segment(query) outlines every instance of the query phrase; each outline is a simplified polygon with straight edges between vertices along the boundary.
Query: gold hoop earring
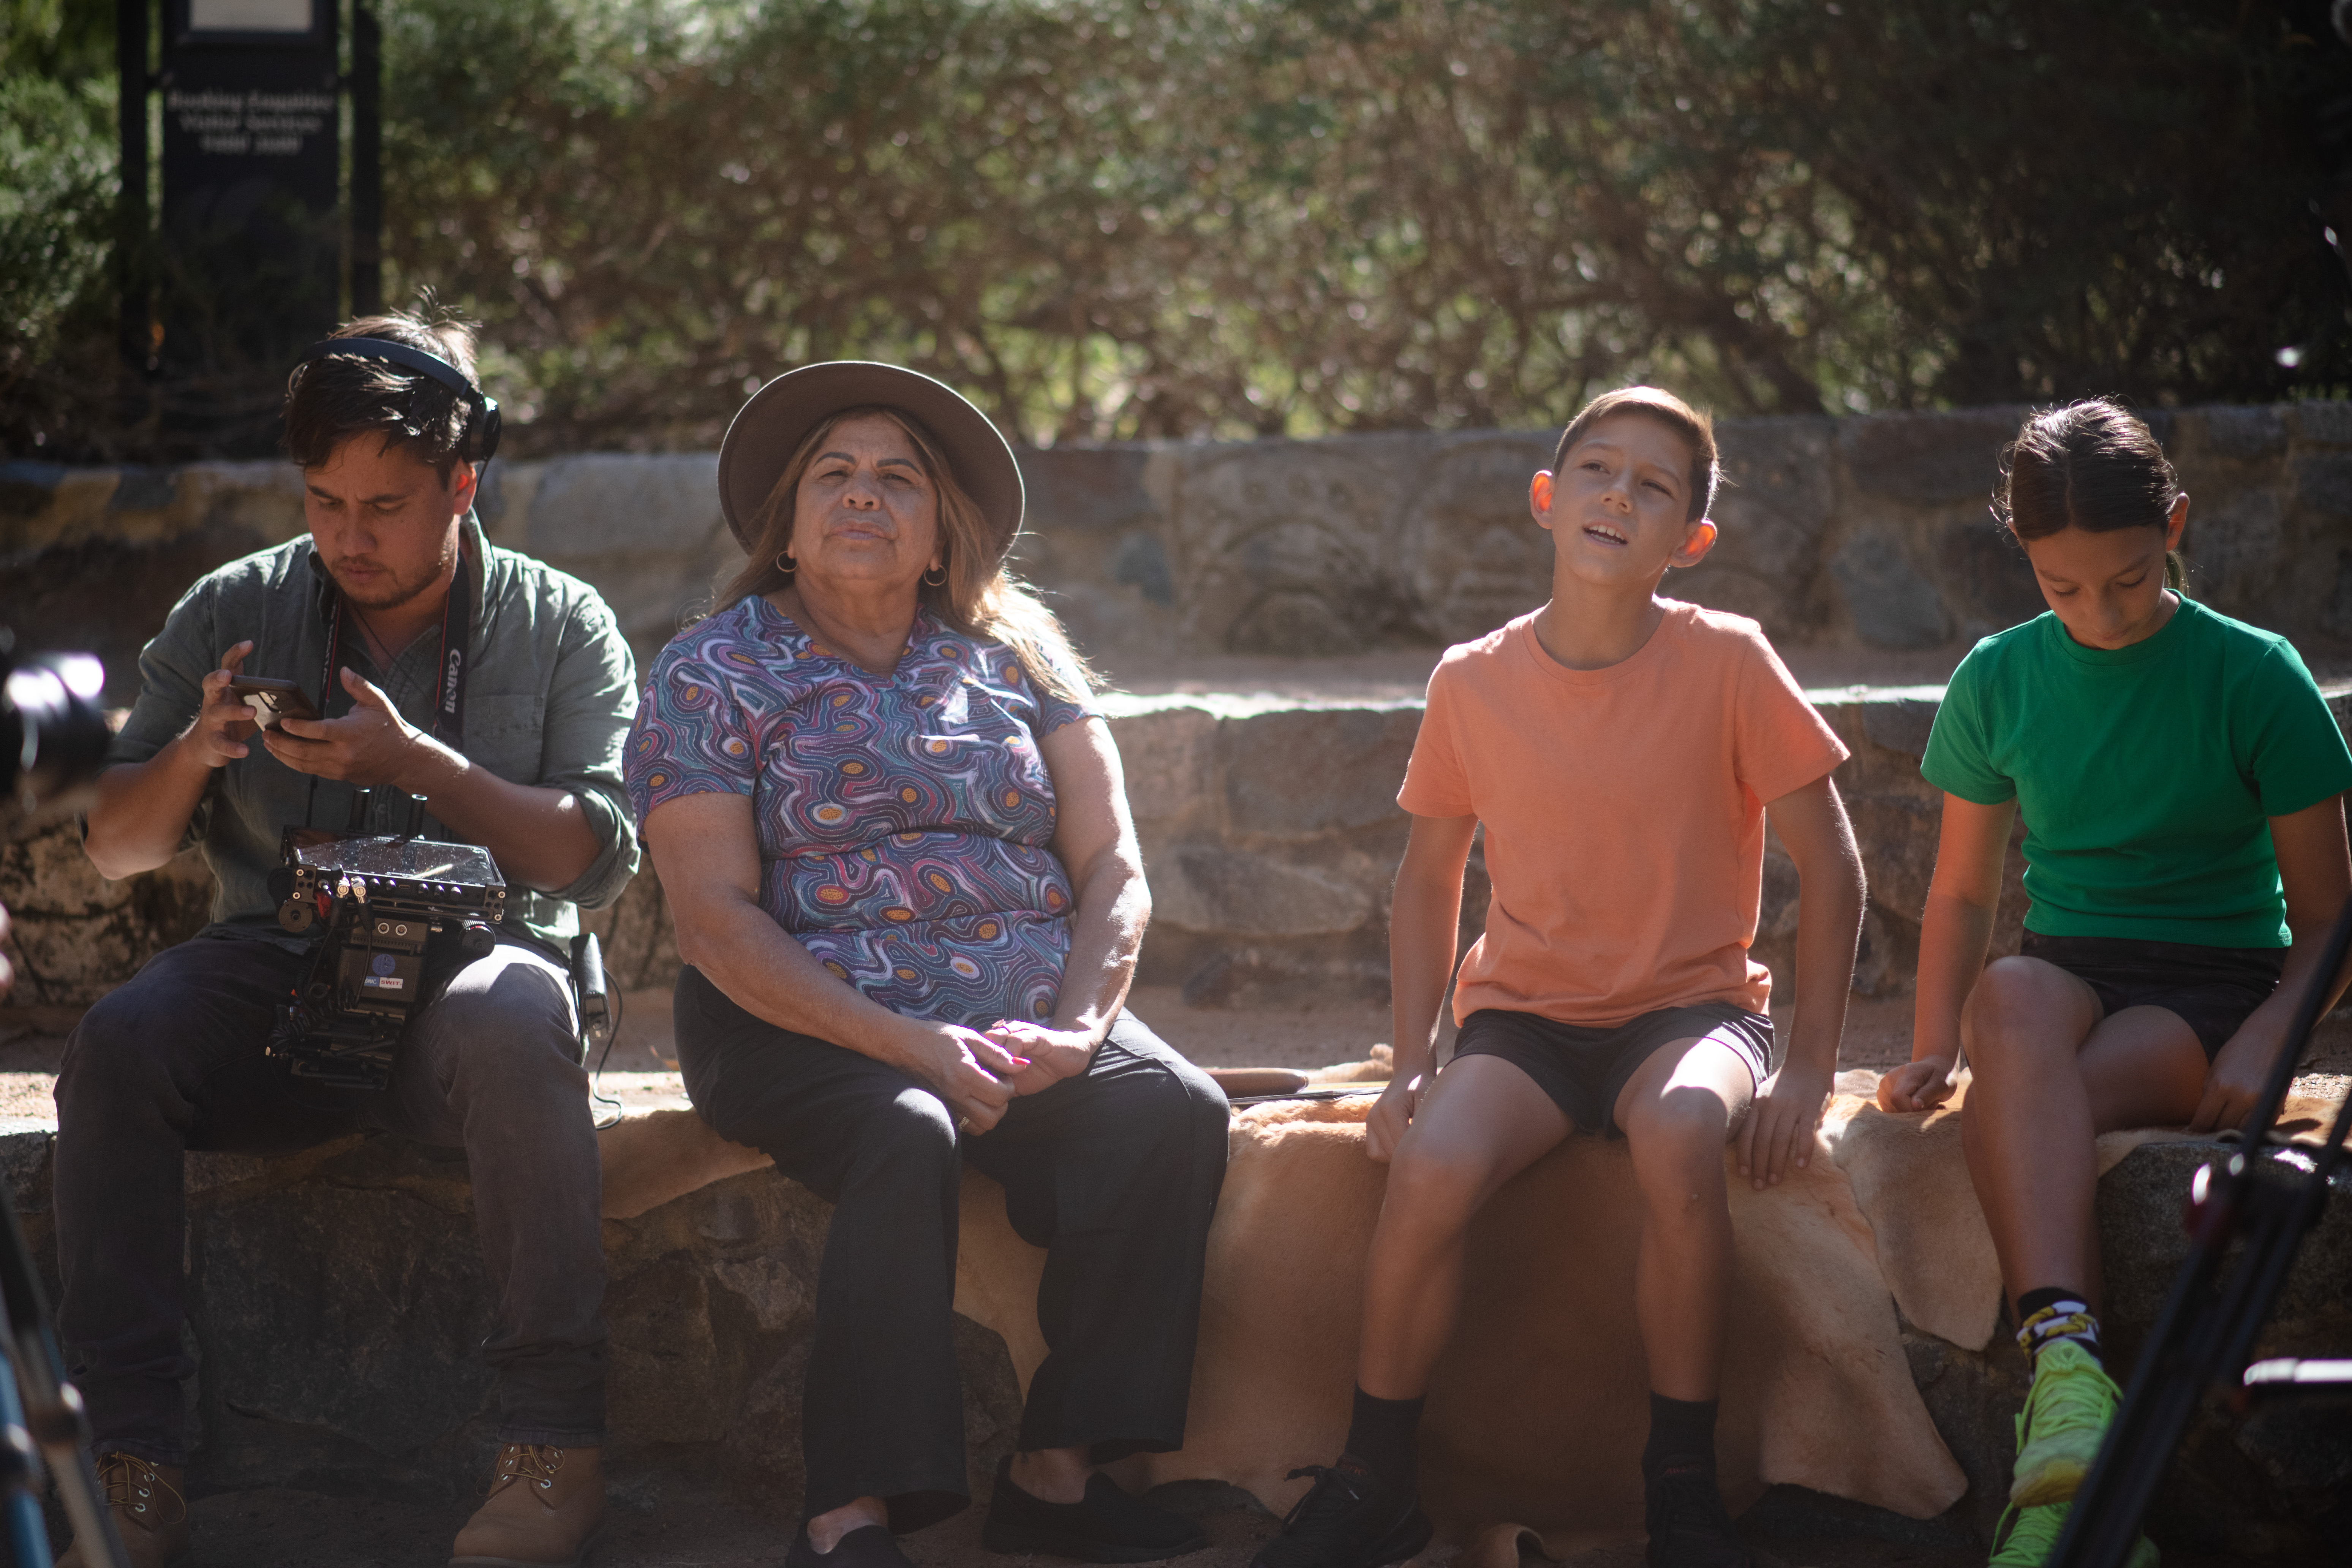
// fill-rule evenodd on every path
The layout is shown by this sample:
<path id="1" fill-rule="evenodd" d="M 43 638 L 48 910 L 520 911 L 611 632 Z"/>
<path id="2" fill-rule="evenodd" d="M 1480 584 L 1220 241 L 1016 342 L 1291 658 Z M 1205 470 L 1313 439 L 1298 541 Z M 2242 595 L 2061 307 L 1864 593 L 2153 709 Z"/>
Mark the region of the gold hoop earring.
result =
<path id="1" fill-rule="evenodd" d="M 775 563 L 777 570 L 788 575 L 796 574 L 796 559 L 789 550 L 785 550 L 777 556 Z"/>
<path id="2" fill-rule="evenodd" d="M 935 588 L 944 586 L 949 579 L 943 563 L 933 566 L 932 570 L 938 572 L 939 575 L 936 581 L 927 573 L 921 579 L 924 586 Z"/>

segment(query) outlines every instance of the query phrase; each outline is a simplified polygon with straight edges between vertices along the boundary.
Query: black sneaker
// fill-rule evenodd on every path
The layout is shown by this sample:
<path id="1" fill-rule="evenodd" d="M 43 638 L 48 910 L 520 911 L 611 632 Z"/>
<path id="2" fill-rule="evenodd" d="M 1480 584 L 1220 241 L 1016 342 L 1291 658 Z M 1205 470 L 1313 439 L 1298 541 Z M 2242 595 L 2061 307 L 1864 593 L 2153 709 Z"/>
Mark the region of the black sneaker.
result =
<path id="1" fill-rule="evenodd" d="M 1412 1492 L 1384 1489 L 1365 1461 L 1345 1454 L 1334 1467 L 1309 1467 L 1289 1472 L 1289 1479 L 1313 1476 L 1315 1484 L 1285 1518 L 1282 1533 L 1265 1543 L 1253 1558 L 1252 1568 L 1381 1568 L 1416 1556 L 1429 1542 L 1434 1531 Z"/>
<path id="2" fill-rule="evenodd" d="M 1009 1455 L 1000 1460 L 981 1542 L 994 1552 L 1042 1552 L 1097 1563 L 1125 1563 L 1160 1561 L 1208 1548 L 1211 1540 L 1191 1518 L 1134 1498 L 1099 1472 L 1089 1477 L 1082 1501 L 1062 1505 L 1035 1498 L 1011 1481 Z"/>
<path id="3" fill-rule="evenodd" d="M 1645 1479 L 1646 1524 L 1649 1537 L 1645 1561 L 1653 1568 L 1756 1568 L 1756 1558 L 1734 1527 L 1722 1500 L 1712 1468 L 1694 1465 L 1668 1468 Z"/>

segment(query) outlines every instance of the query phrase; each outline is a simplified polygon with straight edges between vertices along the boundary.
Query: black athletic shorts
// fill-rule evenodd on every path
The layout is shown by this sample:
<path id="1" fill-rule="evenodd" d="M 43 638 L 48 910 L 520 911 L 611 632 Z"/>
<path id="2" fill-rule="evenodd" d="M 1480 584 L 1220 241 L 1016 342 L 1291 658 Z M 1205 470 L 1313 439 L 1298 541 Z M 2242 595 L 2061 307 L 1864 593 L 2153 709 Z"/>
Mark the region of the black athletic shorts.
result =
<path id="1" fill-rule="evenodd" d="M 2237 949 L 2119 938 L 2048 936 L 2028 931 L 2023 936 L 2020 955 L 2049 963 L 2090 984 L 2107 1016 L 2131 1006 L 2150 1005 L 2171 1011 L 2189 1025 L 2210 1061 L 2252 1011 L 2271 996 L 2281 976 L 2286 950 L 2276 948 Z"/>
<path id="2" fill-rule="evenodd" d="M 1619 1026 L 1593 1027 L 1564 1024 L 1535 1014 L 1481 1008 L 1462 1024 L 1452 1059 L 1476 1055 L 1497 1057 L 1519 1068 L 1561 1109 L 1576 1130 L 1621 1136 L 1612 1109 L 1622 1089 L 1645 1060 L 1660 1047 L 1678 1038 L 1715 1039 L 1742 1057 L 1759 1086 L 1770 1072 L 1774 1037 L 1769 1018 L 1725 1003 L 1706 1003 L 1652 1011 Z"/>

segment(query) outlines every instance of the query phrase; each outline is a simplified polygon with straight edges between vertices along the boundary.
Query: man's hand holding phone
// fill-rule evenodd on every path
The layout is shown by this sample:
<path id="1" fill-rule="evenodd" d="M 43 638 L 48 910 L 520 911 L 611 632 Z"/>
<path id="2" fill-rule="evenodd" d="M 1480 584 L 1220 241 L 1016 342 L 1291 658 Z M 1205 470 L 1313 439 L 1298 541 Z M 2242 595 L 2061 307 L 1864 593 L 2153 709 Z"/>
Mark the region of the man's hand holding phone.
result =
<path id="1" fill-rule="evenodd" d="M 215 769 L 249 754 L 247 740 L 257 728 L 253 711 L 243 696 L 233 690 L 243 661 L 256 646 L 250 639 L 234 645 L 223 657 L 222 667 L 203 678 L 203 706 L 191 727 L 180 739 L 206 768 Z"/>
<path id="2" fill-rule="evenodd" d="M 313 720 L 321 717 L 298 681 L 238 674 L 231 682 L 231 690 L 249 707 L 257 723 L 264 730 L 273 728 L 285 718 Z"/>
<path id="3" fill-rule="evenodd" d="M 332 720 L 289 716 L 261 736 L 264 745 L 281 762 L 299 772 L 370 788 L 388 784 L 415 795 L 431 795 L 436 763 L 464 768 L 463 760 L 402 719 L 387 694 L 347 667 L 339 675 L 354 705 L 347 714 Z"/>

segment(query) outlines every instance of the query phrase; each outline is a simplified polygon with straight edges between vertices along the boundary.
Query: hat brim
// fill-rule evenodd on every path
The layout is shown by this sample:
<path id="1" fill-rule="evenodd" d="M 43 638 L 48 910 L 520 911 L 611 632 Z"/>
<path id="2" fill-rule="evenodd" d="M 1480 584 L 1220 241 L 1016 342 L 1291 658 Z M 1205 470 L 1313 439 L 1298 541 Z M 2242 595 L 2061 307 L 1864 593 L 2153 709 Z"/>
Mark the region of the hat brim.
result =
<path id="1" fill-rule="evenodd" d="M 803 439 L 829 416 L 854 406 L 877 405 L 897 409 L 913 417 L 938 441 L 959 485 L 977 503 L 990 529 L 997 563 L 1009 552 L 1024 521 L 1024 491 L 1017 462 L 1003 434 L 975 405 L 944 383 L 906 368 L 875 362 L 842 361 L 806 365 L 772 379 L 751 396 L 731 421 L 719 453 L 719 478 L 723 515 L 744 550 L 752 548 L 751 526 Z"/>

